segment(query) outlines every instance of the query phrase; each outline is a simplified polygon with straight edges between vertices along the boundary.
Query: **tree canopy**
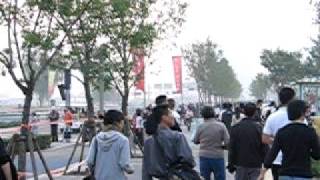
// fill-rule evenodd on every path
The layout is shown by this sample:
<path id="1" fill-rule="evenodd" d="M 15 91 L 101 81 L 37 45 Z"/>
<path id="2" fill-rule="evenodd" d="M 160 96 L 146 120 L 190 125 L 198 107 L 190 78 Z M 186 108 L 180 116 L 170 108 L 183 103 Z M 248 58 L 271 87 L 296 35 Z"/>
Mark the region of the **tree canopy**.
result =
<path id="1" fill-rule="evenodd" d="M 227 98 L 238 98 L 242 92 L 242 88 L 240 83 L 237 79 L 233 69 L 229 64 L 227 59 L 224 56 L 222 50 L 218 48 L 218 45 L 214 43 L 209 39 L 204 42 L 194 43 L 188 48 L 184 50 L 184 54 L 186 61 L 187 66 L 189 69 L 190 73 L 196 80 L 201 100 L 207 102 L 211 102 L 211 96 L 217 96 Z"/>
<path id="2" fill-rule="evenodd" d="M 310 49 L 309 47 L 309 54 L 305 63 L 305 68 L 307 78 L 308 77 L 319 77 L 320 73 L 319 74 L 320 64 L 320 35 L 319 35 L 316 37 L 318 38 L 313 40 L 313 45 Z"/>
<path id="3" fill-rule="evenodd" d="M 259 73 L 252 82 L 251 81 L 250 88 L 251 96 L 255 97 L 257 99 L 266 99 L 268 91 L 272 88 L 272 84 L 270 80 L 269 76 L 265 75 L 266 74 Z"/>
<path id="4" fill-rule="evenodd" d="M 276 50 L 265 50 L 263 51 L 261 56 L 260 57 L 261 61 L 261 65 L 265 67 L 268 70 L 270 79 L 274 85 L 276 89 L 278 89 L 282 87 L 298 80 L 299 80 L 305 76 L 304 64 L 301 62 L 302 54 L 299 52 L 291 52 L 284 50 L 278 49 Z"/>
<path id="5" fill-rule="evenodd" d="M 133 55 L 136 54 L 148 55 L 157 41 L 162 40 L 169 34 L 178 33 L 181 26 L 184 21 L 184 17 L 187 4 L 183 2 L 174 0 L 156 0 L 152 1 L 148 0 L 111 0 L 110 3 L 105 6 L 104 11 L 103 21 L 101 21 L 101 32 L 104 39 L 101 47 L 105 48 L 105 58 L 108 63 L 107 65 L 109 69 L 108 73 L 111 78 L 112 85 L 115 88 L 122 98 L 122 111 L 127 114 L 128 99 L 130 90 L 137 78 L 133 73 L 133 69 L 135 65 Z"/>
<path id="6" fill-rule="evenodd" d="M 22 124 L 21 133 L 24 137 L 28 136 L 28 128 L 31 105 L 36 84 L 40 77 L 45 71 L 49 65 L 55 62 L 56 58 L 61 52 L 67 36 L 65 33 L 61 33 L 58 26 L 58 20 L 62 18 L 62 15 L 77 12 L 77 15 L 66 26 L 68 30 L 75 24 L 86 10 L 87 6 L 92 1 L 90 1 L 82 6 L 77 6 L 76 0 L 62 0 L 58 1 L 50 0 L 43 1 L 29 0 L 22 1 L 14 0 L 0 0 L 0 26 L 5 30 L 7 35 L 6 44 L 6 48 L 0 50 L 0 62 L 6 69 L 15 84 L 25 96 L 25 100 L 22 115 Z M 25 149 L 22 145 L 18 163 L 18 170 L 25 173 L 26 167 L 26 154 Z M 68 8 L 64 8 L 60 6 L 66 3 L 68 3 Z"/>

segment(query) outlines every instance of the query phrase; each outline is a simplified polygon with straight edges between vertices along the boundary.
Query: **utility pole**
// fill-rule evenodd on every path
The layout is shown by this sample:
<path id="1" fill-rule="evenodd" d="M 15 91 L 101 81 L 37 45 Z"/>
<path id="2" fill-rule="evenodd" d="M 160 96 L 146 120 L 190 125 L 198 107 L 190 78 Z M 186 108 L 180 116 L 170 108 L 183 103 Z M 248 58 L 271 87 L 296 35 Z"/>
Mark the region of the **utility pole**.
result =
<path id="1" fill-rule="evenodd" d="M 65 100 L 65 105 L 66 107 L 70 107 L 71 105 L 71 90 L 70 92 L 71 86 L 71 71 L 72 70 L 69 69 L 65 70 L 64 75 L 64 82 L 65 94 L 66 102 Z"/>

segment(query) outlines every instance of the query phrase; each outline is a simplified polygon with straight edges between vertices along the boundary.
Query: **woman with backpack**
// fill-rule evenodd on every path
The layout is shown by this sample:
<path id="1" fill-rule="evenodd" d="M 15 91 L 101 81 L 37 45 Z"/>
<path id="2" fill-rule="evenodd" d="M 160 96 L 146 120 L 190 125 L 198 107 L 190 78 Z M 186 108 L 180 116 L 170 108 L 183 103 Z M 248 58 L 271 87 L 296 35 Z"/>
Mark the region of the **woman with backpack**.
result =
<path id="1" fill-rule="evenodd" d="M 148 125 L 146 130 L 152 135 L 145 141 L 144 152 L 142 175 L 142 180 L 152 180 L 152 178 L 157 178 L 161 180 L 171 180 L 175 179 L 180 180 L 196 180 L 200 179 L 197 173 L 193 170 L 195 163 L 192 153 L 191 149 L 184 135 L 182 133 L 169 129 L 175 124 L 173 116 L 170 111 L 168 105 L 160 105 L 154 108 L 152 115 L 151 115 L 148 120 L 149 125 Z"/>
<path id="2" fill-rule="evenodd" d="M 96 135 L 93 139 L 90 147 L 89 152 L 87 159 L 87 163 L 91 173 L 92 177 L 97 180 L 127 180 L 126 174 L 132 174 L 133 170 L 130 164 L 130 150 L 128 138 L 121 133 L 123 129 L 124 125 L 124 115 L 120 112 L 116 110 L 110 110 L 104 114 L 104 125 L 103 130 Z"/>

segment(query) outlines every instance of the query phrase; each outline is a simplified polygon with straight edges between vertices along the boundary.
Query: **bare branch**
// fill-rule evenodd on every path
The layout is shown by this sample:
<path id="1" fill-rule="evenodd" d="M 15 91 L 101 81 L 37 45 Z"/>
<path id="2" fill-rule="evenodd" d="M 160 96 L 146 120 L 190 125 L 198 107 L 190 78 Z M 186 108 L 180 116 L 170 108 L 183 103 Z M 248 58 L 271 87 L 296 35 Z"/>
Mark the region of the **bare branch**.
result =
<path id="1" fill-rule="evenodd" d="M 18 80 L 18 79 L 15 73 L 14 73 L 13 68 L 10 63 L 7 67 L 6 65 L 8 71 L 12 78 L 14 82 L 21 90 L 21 91 L 25 94 L 28 88 L 22 84 L 22 82 Z"/>
<path id="2" fill-rule="evenodd" d="M 65 29 L 65 26 L 63 26 L 65 31 L 65 35 L 64 36 L 60 42 L 56 47 L 53 53 L 52 54 L 42 66 L 38 72 L 37 74 L 36 72 L 35 79 L 33 80 L 37 80 L 43 72 L 48 66 L 51 62 L 52 60 L 55 56 L 61 49 L 63 46 L 65 40 L 68 36 L 68 33 L 67 33 L 71 28 L 72 30 L 72 26 L 80 20 L 82 16 L 85 12 L 90 4 L 93 0 L 90 0 L 86 5 L 81 11 L 81 12 L 76 19 L 69 24 L 68 28 Z M 59 19 L 57 18 L 52 14 L 55 18 L 55 19 Z"/>
<path id="3" fill-rule="evenodd" d="M 10 66 L 13 66 L 13 54 L 12 47 L 11 32 L 11 13 L 9 13 L 7 21 L 7 27 L 8 41 L 9 55 L 10 59 L 9 57 L 10 60 L 8 68 Z M 10 11 L 11 9 L 11 2 L 10 0 L 9 9 Z"/>
<path id="4" fill-rule="evenodd" d="M 14 10 L 13 19 L 13 35 L 15 43 L 16 51 L 18 58 L 19 66 L 21 70 L 22 76 L 25 82 L 27 82 L 30 80 L 27 77 L 26 72 L 24 68 L 23 61 L 21 55 L 19 43 L 17 35 L 17 20 L 18 6 L 17 8 L 18 4 L 18 0 L 15 0 Z"/>
<path id="5" fill-rule="evenodd" d="M 49 65 L 54 57 L 56 56 L 63 46 L 64 42 L 67 37 L 66 33 L 60 42 L 56 47 L 54 51 L 51 55 L 42 65 L 39 71 L 36 73 L 35 78 L 34 80 L 36 81 Z"/>
<path id="6" fill-rule="evenodd" d="M 71 76 L 78 80 L 82 85 L 84 85 L 84 81 L 82 79 L 75 75 L 71 74 Z"/>
<path id="7" fill-rule="evenodd" d="M 27 54 L 28 58 L 27 63 L 28 63 L 28 67 L 30 71 L 31 76 L 35 75 L 33 74 L 35 73 L 33 68 L 31 62 L 33 59 L 31 56 L 31 47 L 29 47 L 28 50 L 28 56 Z M 35 32 L 37 27 L 38 27 L 38 25 L 41 14 L 42 11 L 40 9 L 39 11 L 34 25 L 33 32 Z"/>
<path id="8" fill-rule="evenodd" d="M 2 59 L 0 58 L 2 64 L 5 64 L 3 65 L 8 66 L 9 62 L 9 60 L 7 56 L 2 52 L 0 50 L 0 54 L 3 58 Z"/>
<path id="9" fill-rule="evenodd" d="M 124 92 L 122 90 L 120 86 L 116 80 L 116 79 L 113 73 L 109 73 L 112 79 L 113 79 L 112 83 L 113 81 L 113 85 L 120 95 L 121 96 L 123 97 L 124 96 Z"/>

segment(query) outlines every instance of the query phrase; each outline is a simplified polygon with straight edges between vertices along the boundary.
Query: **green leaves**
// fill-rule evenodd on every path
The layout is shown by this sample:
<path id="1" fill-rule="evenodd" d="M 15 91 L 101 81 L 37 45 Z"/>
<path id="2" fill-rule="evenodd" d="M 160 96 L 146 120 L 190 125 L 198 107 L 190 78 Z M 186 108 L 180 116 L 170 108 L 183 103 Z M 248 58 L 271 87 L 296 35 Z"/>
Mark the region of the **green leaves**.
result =
<path id="1" fill-rule="evenodd" d="M 314 45 L 309 49 L 309 55 L 307 58 L 305 65 L 306 76 L 309 77 L 319 77 L 320 73 L 319 68 L 320 70 L 320 35 L 318 35 L 317 39 L 313 40 Z"/>
<path id="2" fill-rule="evenodd" d="M 299 80 L 305 76 L 304 66 L 301 61 L 302 56 L 301 53 L 297 52 L 289 52 L 284 50 L 278 49 L 274 51 L 272 50 L 264 50 L 261 56 L 260 57 L 261 61 L 261 65 L 265 67 L 269 72 L 270 76 L 270 78 L 276 87 L 277 88 L 281 87 L 282 86 L 287 85 L 298 80 Z"/>
<path id="3" fill-rule="evenodd" d="M 270 80 L 269 76 L 265 75 L 261 73 L 259 73 L 251 83 L 250 85 L 250 89 L 251 95 L 257 99 L 263 99 L 265 100 L 267 96 L 267 93 L 272 90 L 272 82 Z"/>
<path id="4" fill-rule="evenodd" d="M 34 32 L 25 32 L 23 36 L 24 40 L 25 40 L 24 42 L 25 46 L 31 47 L 38 46 L 41 44 L 42 39 L 41 34 Z"/>
<path id="5" fill-rule="evenodd" d="M 197 83 L 199 90 L 203 93 L 210 96 L 212 95 L 230 98 L 238 98 L 242 91 L 241 84 L 237 79 L 235 74 L 232 68 L 229 64 L 227 60 L 224 56 L 222 50 L 218 49 L 218 46 L 209 39 L 206 40 L 208 41 L 192 44 L 190 49 L 184 50 L 184 53 L 187 64 L 192 76 L 194 77 Z"/>
<path id="6" fill-rule="evenodd" d="M 59 13 L 65 16 L 71 16 L 76 14 L 74 14 L 75 12 L 73 10 L 73 5 L 75 2 L 71 0 L 60 0 L 58 4 L 58 9 Z"/>
<path id="7" fill-rule="evenodd" d="M 123 18 L 131 12 L 129 10 L 133 1 L 131 0 L 111 0 L 112 11 L 115 15 L 115 17 L 119 18 Z"/>
<path id="8" fill-rule="evenodd" d="M 131 37 L 130 40 L 130 47 L 135 48 L 142 48 L 144 49 L 150 46 L 154 41 L 157 36 L 157 35 L 156 31 L 152 25 L 148 24 L 146 25 L 141 25 L 138 29 L 138 31 L 134 32 Z"/>
<path id="9" fill-rule="evenodd" d="M 23 46 L 21 47 L 28 48 L 40 48 L 43 50 L 49 50 L 53 49 L 55 45 L 54 42 L 58 35 L 56 33 L 52 33 L 45 35 L 35 32 L 29 32 L 25 31 L 22 35 L 24 40 L 23 42 Z"/>

